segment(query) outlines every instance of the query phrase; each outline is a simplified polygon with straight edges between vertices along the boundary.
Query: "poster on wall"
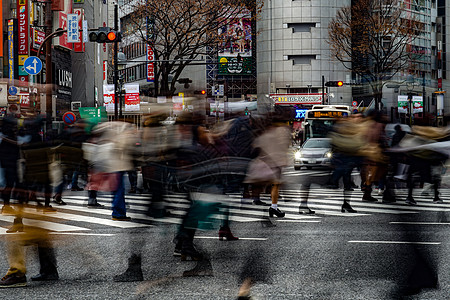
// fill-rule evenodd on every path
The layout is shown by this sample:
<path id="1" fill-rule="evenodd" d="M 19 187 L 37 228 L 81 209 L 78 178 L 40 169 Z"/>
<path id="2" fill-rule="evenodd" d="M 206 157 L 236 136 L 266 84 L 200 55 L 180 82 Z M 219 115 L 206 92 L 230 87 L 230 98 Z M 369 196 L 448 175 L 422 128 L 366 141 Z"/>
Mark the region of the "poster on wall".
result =
<path id="1" fill-rule="evenodd" d="M 252 73 L 252 29 L 250 16 L 251 15 L 249 11 L 239 15 L 235 18 L 225 21 L 223 26 L 220 27 L 218 32 L 220 40 L 218 47 L 219 69 L 218 71 L 220 75 L 243 75 Z"/>
<path id="2" fill-rule="evenodd" d="M 115 109 L 115 91 L 114 84 L 105 84 L 107 85 L 103 85 L 103 97 L 104 105 L 106 109 L 107 112 L 113 112 Z"/>
<path id="3" fill-rule="evenodd" d="M 408 96 L 404 95 L 399 95 L 398 98 L 398 113 L 407 113 L 408 111 Z"/>
<path id="4" fill-rule="evenodd" d="M 139 84 L 126 84 L 124 85 L 125 91 L 125 111 L 139 111 L 140 109 L 139 87 Z"/>

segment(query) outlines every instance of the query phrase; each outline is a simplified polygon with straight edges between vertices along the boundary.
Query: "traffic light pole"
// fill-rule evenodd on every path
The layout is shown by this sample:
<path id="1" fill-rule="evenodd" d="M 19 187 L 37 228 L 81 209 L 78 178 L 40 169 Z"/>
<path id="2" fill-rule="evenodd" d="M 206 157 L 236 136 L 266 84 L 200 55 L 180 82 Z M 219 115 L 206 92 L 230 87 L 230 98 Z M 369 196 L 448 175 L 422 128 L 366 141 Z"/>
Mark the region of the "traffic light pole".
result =
<path id="1" fill-rule="evenodd" d="M 117 39 L 114 43 L 114 75 L 113 79 L 114 83 L 114 110 L 115 120 L 118 120 L 119 106 L 118 79 L 118 43 Z M 115 4 L 114 9 L 114 30 L 118 31 L 118 6 L 119 5 Z M 120 117 L 122 117 L 122 111 L 120 108 Z"/>

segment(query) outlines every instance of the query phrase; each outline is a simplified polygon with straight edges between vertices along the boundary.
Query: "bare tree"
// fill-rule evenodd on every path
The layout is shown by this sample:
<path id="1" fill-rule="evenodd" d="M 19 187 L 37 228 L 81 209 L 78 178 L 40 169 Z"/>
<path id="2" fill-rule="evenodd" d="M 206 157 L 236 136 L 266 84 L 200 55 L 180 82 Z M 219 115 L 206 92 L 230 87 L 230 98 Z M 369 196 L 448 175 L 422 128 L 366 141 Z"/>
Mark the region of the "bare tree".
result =
<path id="1" fill-rule="evenodd" d="M 175 84 L 185 67 L 205 53 L 208 47 L 216 47 L 219 40 L 219 30 L 234 18 L 251 13 L 251 17 L 256 17 L 262 6 L 262 0 L 139 0 L 130 3 L 126 8 L 131 11 L 121 28 L 129 35 L 133 35 L 151 46 L 153 50 L 156 62 L 155 82 L 159 84 L 160 94 L 170 96 L 175 93 Z"/>
<path id="2" fill-rule="evenodd" d="M 419 35 L 424 26 L 414 14 L 412 9 L 406 9 L 399 0 L 354 0 L 351 6 L 341 8 L 329 24 L 329 43 L 332 57 L 342 63 L 345 67 L 361 77 L 362 81 L 370 84 L 378 108 L 382 98 L 382 89 L 385 83 L 401 71 L 412 73 L 416 71 L 415 63 L 422 55 L 419 51 L 415 51 L 414 42 Z"/>

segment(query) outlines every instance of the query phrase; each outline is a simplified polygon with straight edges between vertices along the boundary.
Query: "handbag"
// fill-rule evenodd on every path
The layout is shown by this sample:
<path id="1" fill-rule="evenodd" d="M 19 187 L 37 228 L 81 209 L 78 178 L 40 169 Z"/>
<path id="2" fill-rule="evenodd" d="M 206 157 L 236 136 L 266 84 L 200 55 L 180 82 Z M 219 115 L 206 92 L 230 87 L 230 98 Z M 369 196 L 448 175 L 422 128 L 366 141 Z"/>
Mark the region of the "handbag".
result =
<path id="1" fill-rule="evenodd" d="M 276 179 L 276 175 L 272 168 L 265 162 L 260 158 L 254 158 L 249 164 L 247 175 L 244 181 L 246 183 L 255 183 L 274 182 Z"/>

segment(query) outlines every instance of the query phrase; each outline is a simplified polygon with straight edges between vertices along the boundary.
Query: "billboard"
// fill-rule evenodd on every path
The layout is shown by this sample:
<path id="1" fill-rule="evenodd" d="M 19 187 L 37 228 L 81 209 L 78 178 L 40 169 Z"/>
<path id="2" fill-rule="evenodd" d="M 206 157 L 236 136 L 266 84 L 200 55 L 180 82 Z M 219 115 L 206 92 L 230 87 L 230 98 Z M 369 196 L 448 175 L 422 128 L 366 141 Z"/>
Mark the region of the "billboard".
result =
<path id="1" fill-rule="evenodd" d="M 106 109 L 106 111 L 111 112 L 115 110 L 115 88 L 114 84 L 105 84 L 107 85 L 103 85 L 103 97 L 104 105 Z"/>
<path id="2" fill-rule="evenodd" d="M 243 75 L 252 73 L 252 25 L 250 16 L 251 15 L 249 11 L 234 18 L 228 19 L 223 26 L 220 27 L 218 33 L 220 41 L 218 46 L 219 68 L 219 75 Z"/>
<path id="3" fill-rule="evenodd" d="M 125 111 L 139 111 L 140 109 L 139 87 L 139 84 L 126 84 L 124 85 L 125 91 Z"/>
<path id="4" fill-rule="evenodd" d="M 9 19 L 7 23 L 8 41 L 8 65 L 9 77 L 12 81 L 17 76 L 16 71 L 16 59 L 17 59 L 16 55 L 15 30 L 15 20 L 13 19 Z"/>

